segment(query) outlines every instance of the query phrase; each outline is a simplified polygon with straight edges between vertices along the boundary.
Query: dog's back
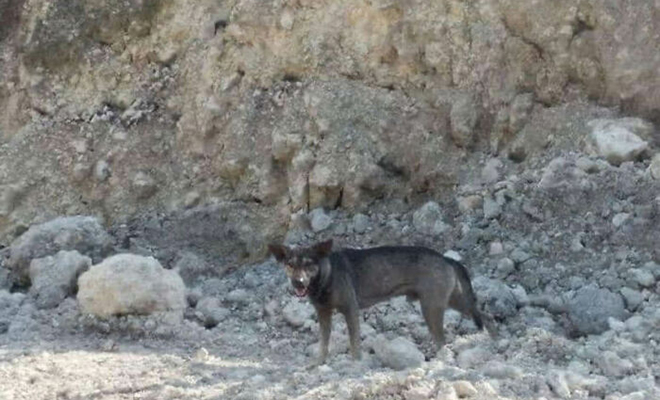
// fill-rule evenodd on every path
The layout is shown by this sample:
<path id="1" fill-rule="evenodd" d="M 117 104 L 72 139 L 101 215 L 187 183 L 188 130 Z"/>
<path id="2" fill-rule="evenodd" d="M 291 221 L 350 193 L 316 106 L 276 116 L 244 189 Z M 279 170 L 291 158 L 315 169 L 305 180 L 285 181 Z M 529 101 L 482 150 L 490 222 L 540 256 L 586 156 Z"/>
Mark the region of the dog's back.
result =
<path id="1" fill-rule="evenodd" d="M 417 299 L 433 308 L 448 306 L 472 317 L 478 328 L 484 327 L 476 305 L 476 298 L 472 289 L 468 272 L 463 265 L 431 249 L 413 246 L 384 246 L 365 249 L 345 249 L 331 253 L 330 258 L 333 273 L 343 278 L 337 280 L 342 285 L 350 281 L 360 308 L 365 308 L 393 297 L 405 295 L 412 299 Z"/>

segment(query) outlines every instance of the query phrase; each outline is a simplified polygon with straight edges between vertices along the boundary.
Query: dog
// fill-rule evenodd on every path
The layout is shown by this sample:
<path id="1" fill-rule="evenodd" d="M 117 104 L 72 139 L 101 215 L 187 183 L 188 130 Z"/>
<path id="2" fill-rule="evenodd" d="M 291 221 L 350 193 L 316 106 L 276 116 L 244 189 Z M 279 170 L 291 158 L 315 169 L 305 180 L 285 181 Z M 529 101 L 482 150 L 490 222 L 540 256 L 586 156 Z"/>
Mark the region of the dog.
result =
<path id="1" fill-rule="evenodd" d="M 405 295 L 411 301 L 419 300 L 425 321 L 437 348 L 441 348 L 445 343 L 443 323 L 445 310 L 450 307 L 471 318 L 479 330 L 483 330 L 484 326 L 482 315 L 477 307 L 477 301 L 467 269 L 460 263 L 428 248 L 408 246 L 387 246 L 364 249 L 344 249 L 332 252 L 332 239 L 306 247 L 292 248 L 277 244 L 269 244 L 269 251 L 284 268 L 296 295 L 300 297 L 308 297 L 315 308 L 320 326 L 320 347 L 319 358 L 314 365 L 324 364 L 328 355 L 332 313 L 335 309 L 345 317 L 349 333 L 350 351 L 354 360 L 361 360 L 360 339 L 360 310 L 394 297 Z"/>

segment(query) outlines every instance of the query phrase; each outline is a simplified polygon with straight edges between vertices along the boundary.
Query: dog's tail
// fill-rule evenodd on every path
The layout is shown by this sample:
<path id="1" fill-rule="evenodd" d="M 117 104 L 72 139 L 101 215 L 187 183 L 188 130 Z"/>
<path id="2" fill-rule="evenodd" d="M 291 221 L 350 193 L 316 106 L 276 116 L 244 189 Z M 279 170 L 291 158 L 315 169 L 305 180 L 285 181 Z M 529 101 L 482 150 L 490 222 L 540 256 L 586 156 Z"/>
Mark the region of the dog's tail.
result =
<path id="1" fill-rule="evenodd" d="M 476 326 L 479 330 L 483 330 L 484 328 L 483 318 L 481 313 L 478 309 L 476 296 L 474 292 L 468 270 L 464 265 L 457 261 L 448 257 L 444 257 L 445 261 L 453 267 L 460 285 L 460 292 L 454 292 L 451 296 L 449 305 L 466 315 L 471 316 Z"/>

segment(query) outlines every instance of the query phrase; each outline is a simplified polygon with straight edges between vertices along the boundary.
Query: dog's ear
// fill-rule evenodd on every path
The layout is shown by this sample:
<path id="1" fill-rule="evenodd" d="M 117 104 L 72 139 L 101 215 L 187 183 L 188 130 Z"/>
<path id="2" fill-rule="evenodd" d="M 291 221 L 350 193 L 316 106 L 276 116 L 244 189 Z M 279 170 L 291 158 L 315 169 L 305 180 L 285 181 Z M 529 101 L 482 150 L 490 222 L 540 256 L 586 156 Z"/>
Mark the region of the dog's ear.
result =
<path id="1" fill-rule="evenodd" d="M 278 262 L 282 262 L 287 256 L 287 250 L 286 246 L 275 244 L 269 244 L 268 247 L 269 252 L 273 255 Z"/>
<path id="2" fill-rule="evenodd" d="M 333 243 L 332 239 L 330 239 L 323 242 L 319 243 L 314 246 L 314 251 L 318 258 L 323 258 L 328 256 L 332 250 L 332 247 Z"/>

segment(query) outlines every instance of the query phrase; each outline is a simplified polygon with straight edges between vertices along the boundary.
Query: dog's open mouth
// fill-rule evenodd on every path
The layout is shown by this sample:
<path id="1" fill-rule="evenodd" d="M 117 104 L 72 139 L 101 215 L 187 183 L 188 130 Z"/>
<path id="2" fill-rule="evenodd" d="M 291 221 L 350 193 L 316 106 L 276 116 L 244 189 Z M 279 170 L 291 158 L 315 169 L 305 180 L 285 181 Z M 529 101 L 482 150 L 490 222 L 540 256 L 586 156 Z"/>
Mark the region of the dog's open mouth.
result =
<path id="1" fill-rule="evenodd" d="M 294 288 L 295 295 L 298 297 L 305 297 L 307 294 L 307 288 Z"/>

